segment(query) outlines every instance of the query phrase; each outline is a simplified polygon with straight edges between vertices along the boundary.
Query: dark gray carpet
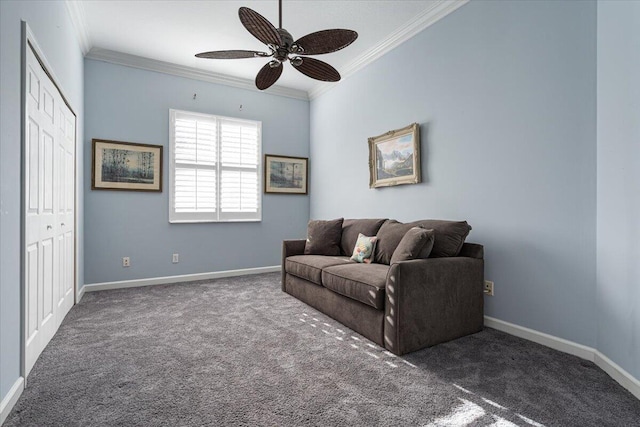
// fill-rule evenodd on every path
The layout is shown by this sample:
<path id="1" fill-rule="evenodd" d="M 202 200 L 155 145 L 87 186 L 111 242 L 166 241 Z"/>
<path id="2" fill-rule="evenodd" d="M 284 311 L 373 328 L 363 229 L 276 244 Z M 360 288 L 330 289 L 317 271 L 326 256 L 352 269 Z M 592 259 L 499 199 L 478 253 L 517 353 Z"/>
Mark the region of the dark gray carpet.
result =
<path id="1" fill-rule="evenodd" d="M 70 313 L 34 367 L 26 389 L 7 421 L 5 426 L 190 426 L 213 425 L 324 426 L 431 425 L 514 426 L 640 426 L 640 402 L 593 364 L 492 329 L 399 358 L 394 356 L 280 290 L 279 273 L 201 282 L 89 293 Z"/>

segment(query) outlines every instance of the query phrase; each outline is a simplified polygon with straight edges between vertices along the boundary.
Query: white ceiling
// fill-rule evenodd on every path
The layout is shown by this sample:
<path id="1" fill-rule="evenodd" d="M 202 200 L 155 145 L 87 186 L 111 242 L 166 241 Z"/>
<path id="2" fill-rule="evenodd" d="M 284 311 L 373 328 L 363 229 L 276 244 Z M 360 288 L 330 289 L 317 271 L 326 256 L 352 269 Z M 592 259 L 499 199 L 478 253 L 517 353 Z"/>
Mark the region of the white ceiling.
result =
<path id="1" fill-rule="evenodd" d="M 89 57 L 105 50 L 136 56 L 201 70 L 213 75 L 230 76 L 252 82 L 260 68 L 268 61 L 264 58 L 217 60 L 195 58 L 195 54 L 204 51 L 238 49 L 269 51 L 263 44 L 246 31 L 238 17 L 238 9 L 244 5 L 261 14 L 277 27 L 278 23 L 278 0 L 227 0 L 223 1 L 163 0 L 83 0 L 68 2 L 85 50 L 90 49 Z M 291 33 L 294 40 L 314 31 L 333 28 L 344 28 L 358 31 L 359 37 L 353 44 L 341 51 L 315 57 L 331 64 L 345 77 L 369 59 L 374 59 L 468 1 L 453 2 L 444 0 L 380 1 L 351 1 L 283 0 L 283 27 Z M 335 83 L 318 82 L 303 75 L 286 63 L 285 69 L 276 86 L 312 93 Z"/>

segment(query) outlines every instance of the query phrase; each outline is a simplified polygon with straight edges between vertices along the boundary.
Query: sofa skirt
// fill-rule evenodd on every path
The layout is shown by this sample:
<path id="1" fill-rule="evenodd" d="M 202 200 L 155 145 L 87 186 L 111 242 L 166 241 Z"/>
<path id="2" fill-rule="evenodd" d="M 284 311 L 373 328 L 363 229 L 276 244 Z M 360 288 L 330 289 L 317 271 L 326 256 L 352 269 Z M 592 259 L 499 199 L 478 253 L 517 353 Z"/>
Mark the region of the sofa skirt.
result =
<path id="1" fill-rule="evenodd" d="M 303 302 L 329 316 L 384 348 L 384 312 L 347 297 L 338 294 L 322 286 L 310 282 L 287 273 L 284 278 L 285 282 L 285 291 Z"/>

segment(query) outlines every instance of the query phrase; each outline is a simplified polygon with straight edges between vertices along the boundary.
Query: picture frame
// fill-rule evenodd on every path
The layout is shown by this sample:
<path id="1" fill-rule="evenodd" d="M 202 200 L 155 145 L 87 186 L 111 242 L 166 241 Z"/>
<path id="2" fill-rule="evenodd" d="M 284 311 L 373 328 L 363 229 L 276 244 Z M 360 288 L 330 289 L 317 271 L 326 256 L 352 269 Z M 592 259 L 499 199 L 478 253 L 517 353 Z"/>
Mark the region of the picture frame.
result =
<path id="1" fill-rule="evenodd" d="M 98 190 L 145 191 L 152 192 L 162 192 L 162 180 L 163 146 L 101 139 L 92 139 L 92 161 L 91 190 Z"/>
<path id="2" fill-rule="evenodd" d="M 308 194 L 308 158 L 266 154 L 264 164 L 264 192 L 267 194 L 300 194 L 304 195 Z"/>
<path id="3" fill-rule="evenodd" d="M 369 154 L 370 188 L 375 188 L 393 186 L 405 184 L 416 184 L 421 182 L 419 123 L 413 123 L 403 128 L 390 131 L 375 137 L 368 138 Z"/>

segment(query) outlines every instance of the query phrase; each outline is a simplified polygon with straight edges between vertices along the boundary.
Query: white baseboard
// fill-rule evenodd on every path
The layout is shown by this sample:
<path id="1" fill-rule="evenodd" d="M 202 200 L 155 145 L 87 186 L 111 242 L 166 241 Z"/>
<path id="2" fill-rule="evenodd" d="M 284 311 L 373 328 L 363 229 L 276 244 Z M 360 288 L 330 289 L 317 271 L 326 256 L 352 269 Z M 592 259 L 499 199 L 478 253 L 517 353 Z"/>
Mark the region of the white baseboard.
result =
<path id="1" fill-rule="evenodd" d="M 76 302 L 76 304 L 80 302 L 82 298 L 83 297 L 86 290 L 85 286 L 82 286 L 78 292 Z"/>
<path id="2" fill-rule="evenodd" d="M 19 377 L 11 388 L 7 394 L 0 403 L 0 425 L 2 425 L 6 419 L 21 395 L 24 390 L 24 377 Z"/>
<path id="3" fill-rule="evenodd" d="M 593 348 L 531 329 L 487 316 L 485 316 L 484 325 L 518 337 L 532 341 L 537 343 L 593 362 L 637 398 L 640 399 L 640 381 L 599 351 Z"/>
<path id="4" fill-rule="evenodd" d="M 120 281 L 89 284 L 85 284 L 83 288 L 84 292 L 89 292 L 136 287 L 184 282 L 230 277 L 249 275 L 272 272 L 279 272 L 282 266 L 272 266 L 242 269 L 192 274 L 171 276 Z"/>
<path id="5" fill-rule="evenodd" d="M 518 337 L 526 339 L 563 352 L 577 356 L 590 361 L 594 361 L 594 349 L 580 344 L 557 337 L 531 329 L 487 316 L 485 316 L 484 325 Z"/>
<path id="6" fill-rule="evenodd" d="M 640 381 L 634 377 L 617 364 L 608 358 L 608 357 L 597 350 L 594 353 L 594 363 L 625 388 L 629 391 L 637 398 L 640 400 Z"/>

